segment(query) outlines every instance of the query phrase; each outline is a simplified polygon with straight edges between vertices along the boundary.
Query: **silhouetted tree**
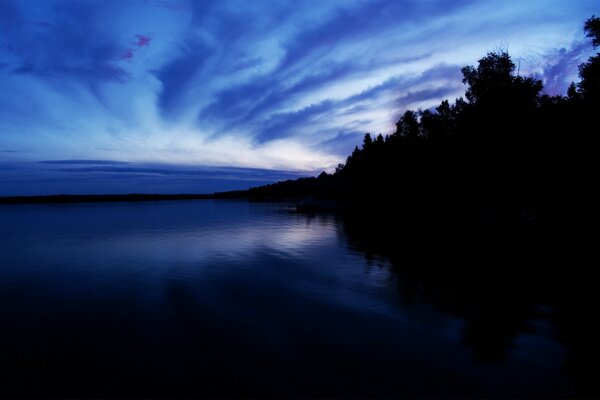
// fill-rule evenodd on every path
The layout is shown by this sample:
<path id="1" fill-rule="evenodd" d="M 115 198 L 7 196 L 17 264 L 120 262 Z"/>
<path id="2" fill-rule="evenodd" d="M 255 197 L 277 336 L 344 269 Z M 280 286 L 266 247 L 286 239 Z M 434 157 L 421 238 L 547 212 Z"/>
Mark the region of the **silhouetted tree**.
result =
<path id="1" fill-rule="evenodd" d="M 507 52 L 502 52 L 498 53 L 490 52 L 487 56 L 479 60 L 477 69 L 471 66 L 465 67 L 461 69 L 463 76 L 463 83 L 468 85 L 465 95 L 467 99 L 470 103 L 479 103 L 489 101 L 495 101 L 499 98 L 505 98 L 507 93 L 512 85 L 515 66 Z"/>
<path id="2" fill-rule="evenodd" d="M 372 145 L 373 141 L 370 134 L 368 133 L 366 133 L 363 140 L 363 149 L 371 148 L 369 147 Z"/>
<path id="3" fill-rule="evenodd" d="M 330 178 L 315 180 L 299 180 L 295 190 L 292 183 L 283 183 L 255 189 L 253 193 L 285 194 L 306 192 L 334 197 L 342 201 L 396 201 L 408 207 L 434 208 L 457 207 L 502 210 L 540 210 L 553 213 L 570 208 L 583 197 L 584 181 L 593 181 L 589 160 L 593 158 L 589 153 L 593 148 L 589 127 L 597 125 L 594 112 L 600 97 L 600 55 L 594 56 L 580 67 L 581 82 L 570 87 L 566 96 L 541 96 L 542 82 L 531 77 L 519 76 L 509 54 L 504 51 L 487 53 L 476 65 L 462 68 L 463 82 L 466 86 L 465 98 L 457 98 L 453 105 L 446 99 L 436 108 L 420 111 L 406 110 L 397 123 L 395 133 L 386 137 L 380 134 L 374 139 L 367 133 L 360 148 L 356 147 Z M 596 47 L 600 41 L 599 18 L 593 17 L 585 22 L 585 32 Z"/>
<path id="4" fill-rule="evenodd" d="M 518 106 L 524 106 L 535 107 L 540 93 L 543 87 L 542 82 L 529 77 L 525 78 L 514 74 L 515 66 L 507 52 L 489 52 L 487 56 L 479 60 L 477 69 L 471 66 L 462 68 L 463 82 L 468 85 L 465 95 L 469 102 L 481 105 L 490 105 L 495 107 Z"/>
<path id="5" fill-rule="evenodd" d="M 569 87 L 567 91 L 567 96 L 570 100 L 575 101 L 579 100 L 581 96 L 580 97 L 580 93 L 577 90 L 577 85 L 574 85 L 576 84 L 572 82 Z"/>
<path id="6" fill-rule="evenodd" d="M 579 92 L 586 103 L 593 106 L 596 106 L 600 104 L 600 53 L 592 57 L 585 63 L 579 67 L 579 73 L 581 80 L 578 85 Z M 600 18 L 594 16 L 587 20 L 584 26 L 584 30 L 587 36 L 591 38 L 594 48 L 600 46 Z"/>
<path id="7" fill-rule="evenodd" d="M 420 130 L 416 112 L 411 110 L 407 110 L 396 124 L 397 128 L 395 134 L 395 135 L 409 139 L 417 139 Z"/>
<path id="8" fill-rule="evenodd" d="M 586 21 L 584 25 L 584 31 L 587 37 L 591 38 L 593 46 L 596 47 L 600 46 L 600 19 L 594 15 Z"/>

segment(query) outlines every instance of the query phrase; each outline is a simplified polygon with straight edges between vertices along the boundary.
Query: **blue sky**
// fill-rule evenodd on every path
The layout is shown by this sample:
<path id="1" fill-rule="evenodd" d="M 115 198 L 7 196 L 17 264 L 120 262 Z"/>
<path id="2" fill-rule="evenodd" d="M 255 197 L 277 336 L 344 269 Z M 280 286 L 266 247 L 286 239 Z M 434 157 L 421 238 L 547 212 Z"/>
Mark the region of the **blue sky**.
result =
<path id="1" fill-rule="evenodd" d="M 544 80 L 549 94 L 564 93 L 569 83 L 577 78 L 577 66 L 593 53 L 581 30 L 584 20 L 600 12 L 597 1 L 397 0 L 194 1 L 170 0 L 108 1 L 0 1 L 0 195 L 65 193 L 196 192 L 236 189 L 333 169 L 361 140 L 365 132 L 390 134 L 403 110 L 431 107 L 447 98 L 452 100 L 464 93 L 459 68 L 473 64 L 488 51 L 507 48 L 523 74 L 532 74 Z"/>

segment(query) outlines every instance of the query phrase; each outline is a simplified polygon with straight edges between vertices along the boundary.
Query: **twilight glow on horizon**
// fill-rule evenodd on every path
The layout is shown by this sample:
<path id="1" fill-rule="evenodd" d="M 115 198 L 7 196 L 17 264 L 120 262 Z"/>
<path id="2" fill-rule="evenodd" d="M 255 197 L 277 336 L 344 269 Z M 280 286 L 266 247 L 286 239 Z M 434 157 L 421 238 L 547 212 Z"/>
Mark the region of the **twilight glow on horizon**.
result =
<path id="1" fill-rule="evenodd" d="M 435 107 L 443 98 L 452 101 L 465 93 L 460 68 L 475 63 L 490 50 L 508 49 L 521 74 L 542 78 L 547 94 L 564 94 L 570 82 L 577 81 L 577 66 L 592 54 L 592 46 L 581 31 L 585 20 L 600 11 L 596 0 L 561 1 L 555 0 L 506 1 L 486 0 L 321 0 L 192 1 L 176 0 L 101 1 L 0 1 L 0 195 L 76 193 L 200 193 L 238 189 L 331 170 L 360 143 L 365 132 L 389 134 L 404 110 Z"/>

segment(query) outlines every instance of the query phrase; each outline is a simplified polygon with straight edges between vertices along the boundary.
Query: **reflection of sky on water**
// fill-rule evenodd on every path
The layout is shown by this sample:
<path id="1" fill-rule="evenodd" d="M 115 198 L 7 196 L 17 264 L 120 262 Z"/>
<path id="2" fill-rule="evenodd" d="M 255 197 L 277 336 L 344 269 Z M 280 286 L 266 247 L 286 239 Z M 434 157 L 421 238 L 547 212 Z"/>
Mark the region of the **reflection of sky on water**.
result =
<path id="1" fill-rule="evenodd" d="M 222 348 L 237 348 L 236 363 L 258 351 L 264 362 L 253 374 L 283 374 L 282 383 L 293 373 L 316 374 L 325 366 L 342 371 L 349 365 L 367 375 L 357 379 L 369 387 L 369 378 L 386 393 L 412 393 L 422 380 L 432 386 L 433 395 L 448 390 L 464 394 L 532 394 L 549 392 L 568 394 L 571 386 L 561 369 L 566 357 L 565 348 L 554 339 L 547 317 L 532 322 L 531 331 L 517 336 L 503 363 L 478 363 L 463 338 L 464 320 L 420 299 L 409 303 L 404 298 L 397 277 L 386 261 L 367 263 L 364 254 L 349 247 L 341 217 L 292 215 L 285 204 L 258 204 L 230 201 L 176 201 L 172 202 L 12 206 L 0 207 L 0 249 L 6 262 L 0 270 L 0 300 L 8 306 L 9 326 L 21 326 L 37 340 L 40 332 L 57 332 L 73 341 L 71 357 L 77 358 L 77 350 L 86 338 L 80 326 L 121 334 L 137 343 L 127 350 L 136 358 L 137 347 L 152 342 L 178 372 L 182 382 L 193 382 L 194 368 L 176 362 L 185 353 L 203 352 L 198 355 L 220 365 Z M 216 345 L 203 344 L 196 338 L 215 334 Z M 349 379 L 342 373 L 329 372 L 332 381 Z M 276 361 L 280 367 L 265 367 Z"/>

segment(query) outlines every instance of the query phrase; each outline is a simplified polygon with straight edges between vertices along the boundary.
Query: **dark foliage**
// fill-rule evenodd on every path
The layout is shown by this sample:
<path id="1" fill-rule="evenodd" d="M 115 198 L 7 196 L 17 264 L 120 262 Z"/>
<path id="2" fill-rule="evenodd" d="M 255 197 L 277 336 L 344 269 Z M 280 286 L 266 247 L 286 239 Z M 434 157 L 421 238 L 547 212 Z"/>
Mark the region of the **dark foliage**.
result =
<path id="1" fill-rule="evenodd" d="M 600 18 L 593 16 L 587 20 L 584 26 L 584 30 L 586 34 L 586 36 L 592 39 L 592 43 L 594 47 L 600 46 Z"/>

